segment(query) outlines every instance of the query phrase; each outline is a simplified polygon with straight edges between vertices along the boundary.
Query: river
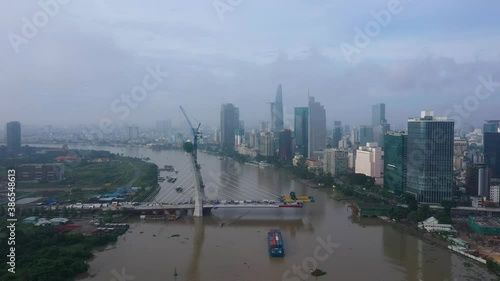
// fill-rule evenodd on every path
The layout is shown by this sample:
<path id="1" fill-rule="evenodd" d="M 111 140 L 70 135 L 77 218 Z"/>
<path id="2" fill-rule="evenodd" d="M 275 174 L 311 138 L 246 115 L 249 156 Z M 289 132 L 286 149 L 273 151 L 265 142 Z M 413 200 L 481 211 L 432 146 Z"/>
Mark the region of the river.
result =
<path id="1" fill-rule="evenodd" d="M 185 216 L 174 222 L 142 222 L 138 220 L 131 221 L 131 227 L 125 235 L 121 236 L 116 244 L 95 254 L 95 258 L 90 261 L 89 275 L 78 279 L 82 281 L 163 281 L 168 280 L 189 281 L 232 280 L 236 281 L 315 280 L 304 272 L 316 265 L 328 274 L 317 280 L 354 281 L 368 280 L 372 281 L 405 280 L 411 281 L 498 280 L 485 268 L 472 261 L 406 233 L 396 230 L 392 226 L 371 218 L 359 219 L 351 215 L 346 203 L 333 200 L 334 190 L 307 187 L 283 171 L 272 169 L 262 169 L 228 160 L 220 160 L 215 156 L 199 153 L 199 161 L 208 196 L 223 199 L 264 199 L 279 194 L 287 195 L 293 190 L 298 195 L 313 195 L 317 202 L 304 205 L 304 209 L 216 209 L 212 214 L 201 219 Z M 174 165 L 179 171 L 177 184 L 164 183 L 155 200 L 163 202 L 185 200 L 173 190 L 178 184 L 189 190 L 189 164 L 183 151 L 154 151 L 146 148 L 130 147 L 91 147 L 97 150 L 105 150 L 133 157 L 148 157 L 160 167 L 166 164 Z M 282 230 L 286 254 L 285 258 L 270 258 L 267 249 L 267 230 L 276 227 Z M 77 145 L 70 148 L 90 148 Z"/>

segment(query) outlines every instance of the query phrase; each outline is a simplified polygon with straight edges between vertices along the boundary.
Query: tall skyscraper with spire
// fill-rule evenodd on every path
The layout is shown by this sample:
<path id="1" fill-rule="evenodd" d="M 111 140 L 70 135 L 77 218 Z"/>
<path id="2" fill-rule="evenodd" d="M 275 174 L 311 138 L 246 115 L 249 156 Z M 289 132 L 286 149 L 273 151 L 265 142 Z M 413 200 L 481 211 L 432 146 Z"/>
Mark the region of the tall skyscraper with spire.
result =
<path id="1" fill-rule="evenodd" d="M 283 110 L 282 86 L 281 84 L 280 84 L 278 87 L 276 95 L 275 100 L 271 105 L 271 115 L 272 131 L 276 133 L 278 133 L 282 130 L 284 129 Z"/>
<path id="2" fill-rule="evenodd" d="M 381 148 L 384 146 L 384 137 L 386 133 L 390 130 L 390 126 L 387 122 L 385 112 L 385 103 L 379 103 L 372 106 L 372 135 L 373 141 L 377 142 Z"/>
<path id="3" fill-rule="evenodd" d="M 385 104 L 383 103 L 379 103 L 372 106 L 372 127 L 385 123 L 387 123 L 385 115 Z"/>

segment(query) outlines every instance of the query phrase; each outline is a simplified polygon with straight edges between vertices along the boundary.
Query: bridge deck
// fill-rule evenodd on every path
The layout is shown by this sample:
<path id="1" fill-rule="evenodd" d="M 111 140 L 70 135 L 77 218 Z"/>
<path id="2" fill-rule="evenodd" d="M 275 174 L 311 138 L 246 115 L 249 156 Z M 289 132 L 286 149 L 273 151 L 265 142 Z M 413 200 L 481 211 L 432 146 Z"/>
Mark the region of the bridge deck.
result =
<path id="1" fill-rule="evenodd" d="M 151 206 L 132 206 L 118 207 L 119 209 L 132 210 L 140 211 L 161 210 L 165 209 L 170 210 L 174 210 L 179 209 L 177 210 L 188 209 L 195 209 L 195 204 L 171 205 L 162 205 L 158 204 Z M 281 204 L 204 204 L 203 207 L 204 209 L 219 208 L 279 208 Z M 116 209 L 113 207 L 109 207 L 106 209 Z"/>

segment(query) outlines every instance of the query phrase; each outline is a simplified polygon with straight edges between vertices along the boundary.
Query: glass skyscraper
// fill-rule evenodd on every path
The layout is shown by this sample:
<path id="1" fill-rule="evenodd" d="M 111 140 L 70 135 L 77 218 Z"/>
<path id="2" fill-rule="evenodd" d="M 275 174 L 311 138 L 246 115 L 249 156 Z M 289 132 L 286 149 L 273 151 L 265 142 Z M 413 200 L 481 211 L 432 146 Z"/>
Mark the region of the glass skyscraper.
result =
<path id="1" fill-rule="evenodd" d="M 323 105 L 315 101 L 314 97 L 309 97 L 309 113 L 308 140 L 308 158 L 316 159 L 315 155 L 316 156 L 323 156 L 323 151 L 326 147 L 326 112 Z"/>
<path id="2" fill-rule="evenodd" d="M 484 151 L 485 163 L 490 169 L 491 174 L 491 178 L 500 179 L 500 132 L 485 132 L 484 135 Z"/>
<path id="3" fill-rule="evenodd" d="M 221 107 L 220 119 L 221 125 L 220 124 L 221 132 L 221 149 L 225 150 L 229 149 L 234 150 L 235 142 L 235 136 L 236 130 L 240 128 L 239 112 L 239 108 L 235 107 L 233 104 L 229 103 L 230 104 L 223 104 Z"/>
<path id="4" fill-rule="evenodd" d="M 431 203 L 440 203 L 444 200 L 452 200 L 453 174 L 454 123 L 453 121 L 443 117 L 434 117 L 432 112 L 422 112 L 421 118 L 413 118 L 408 120 L 408 126 L 407 149 L 408 154 L 407 169 L 407 193 L 413 194 L 418 202 Z"/>
<path id="5" fill-rule="evenodd" d="M 499 132 L 500 128 L 500 120 L 487 120 L 485 124 L 483 126 L 483 133 L 492 132 L 496 133 Z"/>
<path id="6" fill-rule="evenodd" d="M 358 137 L 359 139 L 359 145 L 362 146 L 366 146 L 366 143 L 371 142 L 373 142 L 373 128 L 370 126 L 366 126 L 362 125 L 361 127 L 360 125 Z M 379 144 L 380 146 L 382 145 L 380 144 Z"/>
<path id="7" fill-rule="evenodd" d="M 384 187 L 388 189 L 395 194 L 400 195 L 406 191 L 407 177 L 407 137 L 406 133 L 392 132 L 386 134 L 384 140 Z"/>
<path id="8" fill-rule="evenodd" d="M 339 147 L 339 143 L 342 138 L 343 134 L 343 130 L 341 123 L 341 121 L 334 121 L 334 126 L 332 142 L 332 146 L 333 148 L 337 148 Z"/>
<path id="9" fill-rule="evenodd" d="M 308 146 L 308 107 L 296 107 L 294 110 L 294 128 L 295 150 L 295 154 L 300 154 L 307 158 Z"/>
<path id="10" fill-rule="evenodd" d="M 276 92 L 276 96 L 274 100 L 275 101 L 271 103 L 271 121 L 272 131 L 276 134 L 277 134 L 283 130 L 284 123 L 283 120 L 283 94 L 281 90 L 281 85 L 282 84 L 278 85 L 278 89 Z"/>
<path id="11" fill-rule="evenodd" d="M 379 103 L 372 106 L 372 126 L 374 127 L 378 125 L 386 123 L 385 110 L 385 104 L 383 103 Z"/>

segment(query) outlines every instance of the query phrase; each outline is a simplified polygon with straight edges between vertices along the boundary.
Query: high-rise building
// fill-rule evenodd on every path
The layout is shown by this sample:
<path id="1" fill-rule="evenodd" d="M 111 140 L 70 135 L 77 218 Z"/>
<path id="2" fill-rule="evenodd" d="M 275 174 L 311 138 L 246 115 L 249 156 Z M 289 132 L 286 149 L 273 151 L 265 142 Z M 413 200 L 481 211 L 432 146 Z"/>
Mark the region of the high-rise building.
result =
<path id="1" fill-rule="evenodd" d="M 309 111 L 308 107 L 296 107 L 294 110 L 294 131 L 295 149 L 295 153 L 302 155 L 306 158 L 308 154 L 308 127 L 309 123 L 308 121 Z"/>
<path id="2" fill-rule="evenodd" d="M 372 126 L 374 127 L 378 125 L 387 123 L 385 115 L 385 104 L 383 103 L 379 103 L 372 106 Z M 361 144 L 364 145 L 366 144 Z"/>
<path id="3" fill-rule="evenodd" d="M 222 104 L 221 109 L 220 115 L 221 141 L 221 148 L 224 150 L 233 150 L 235 146 L 235 133 L 237 129 L 239 129 L 240 124 L 239 115 L 239 109 L 229 102 L 228 104 Z"/>
<path id="4" fill-rule="evenodd" d="M 373 141 L 379 143 L 382 148 L 384 148 L 384 139 L 387 132 L 390 131 L 390 125 L 386 123 L 383 123 L 372 127 L 372 137 Z"/>
<path id="5" fill-rule="evenodd" d="M 382 150 L 377 143 L 367 143 L 366 146 L 360 146 L 356 152 L 355 163 L 355 173 L 359 173 L 364 174 L 375 179 L 375 183 L 380 185 L 383 184 L 383 179 L 382 175 L 383 169 Z"/>
<path id="6" fill-rule="evenodd" d="M 466 181 L 465 186 L 467 195 L 473 196 L 486 197 L 488 196 L 489 182 L 489 171 L 488 167 L 484 164 L 475 164 L 473 165 L 469 165 L 466 170 Z"/>
<path id="7" fill-rule="evenodd" d="M 484 135 L 484 157 L 485 163 L 490 169 L 491 174 L 491 178 L 500 179 L 500 132 L 485 132 Z"/>
<path id="8" fill-rule="evenodd" d="M 270 121 L 260 121 L 259 124 L 260 126 L 260 130 L 258 131 L 272 131 L 272 126 Z"/>
<path id="9" fill-rule="evenodd" d="M 370 126 L 364 126 L 364 125 L 359 127 L 359 134 L 358 132 L 359 144 L 361 146 L 366 146 L 367 143 L 372 142 L 373 142 L 373 128 Z"/>
<path id="10" fill-rule="evenodd" d="M 259 144 L 259 154 L 263 156 L 269 157 L 274 156 L 274 132 L 263 131 L 261 133 L 260 131 Z"/>
<path id="11" fill-rule="evenodd" d="M 342 138 L 343 134 L 343 129 L 341 123 L 341 121 L 334 121 L 334 126 L 333 133 L 332 144 L 333 148 L 339 148 L 339 143 Z"/>
<path id="12" fill-rule="evenodd" d="M 407 134 L 403 132 L 389 132 L 384 139 L 385 142 L 384 147 L 384 187 L 398 195 L 402 194 L 406 191 L 407 163 Z"/>
<path id="13" fill-rule="evenodd" d="M 351 131 L 350 139 L 352 144 L 355 145 L 355 144 L 359 144 L 359 128 L 354 127 Z"/>
<path id="14" fill-rule="evenodd" d="M 171 130 L 172 128 L 172 123 L 170 119 L 166 120 L 160 120 L 156 121 L 156 129 L 158 132 L 165 133 Z"/>
<path id="15" fill-rule="evenodd" d="M 490 200 L 494 203 L 499 203 L 500 201 L 500 186 L 491 186 L 490 189 Z"/>
<path id="16" fill-rule="evenodd" d="M 137 126 L 128 126 L 127 131 L 128 129 L 128 140 L 135 140 L 139 138 L 139 127 Z"/>
<path id="17" fill-rule="evenodd" d="M 500 132 L 500 120 L 487 120 L 485 124 L 483 126 L 483 133 L 489 132 L 493 132 L 495 133 Z"/>
<path id="18" fill-rule="evenodd" d="M 319 156 L 323 156 L 323 151 L 326 146 L 326 112 L 323 105 L 315 101 L 314 97 L 309 97 L 309 113 L 308 140 L 308 158 L 311 158 L 315 159 Z"/>
<path id="19" fill-rule="evenodd" d="M 385 103 L 380 103 L 372 106 L 372 137 L 371 141 L 377 142 L 383 149 L 384 143 L 384 137 L 386 133 L 390 130 L 390 126 L 387 122 L 385 115 Z M 362 142 L 361 145 L 365 145 Z"/>
<path id="20" fill-rule="evenodd" d="M 256 148 L 258 145 L 258 133 L 254 130 L 253 129 L 250 133 L 249 140 L 249 147 L 252 148 Z"/>
<path id="21" fill-rule="evenodd" d="M 237 130 L 236 128 L 234 135 L 235 141 L 235 145 L 238 146 L 245 145 L 245 133 L 244 129 L 240 128 L 238 128 Z"/>
<path id="22" fill-rule="evenodd" d="M 21 123 L 18 121 L 11 121 L 6 124 L 6 136 L 7 152 L 12 155 L 16 155 L 20 153 L 21 151 Z"/>
<path id="23" fill-rule="evenodd" d="M 348 170 L 348 151 L 339 149 L 324 149 L 323 171 L 328 172 L 333 176 L 337 176 L 346 174 Z"/>
<path id="24" fill-rule="evenodd" d="M 412 118 L 408 119 L 408 142 L 407 193 L 413 194 L 417 201 L 428 203 L 440 203 L 444 200 L 452 200 L 452 189 L 454 180 L 453 173 L 454 124 L 453 120 L 450 120 L 445 117 L 435 117 L 433 112 L 423 111 L 420 118 Z"/>
<path id="25" fill-rule="evenodd" d="M 283 130 L 284 126 L 283 111 L 282 90 L 282 88 L 281 83 L 278 87 L 276 94 L 275 100 L 271 105 L 271 115 L 272 131 L 276 134 L 277 134 Z"/>
<path id="26" fill-rule="evenodd" d="M 454 161 L 453 159 L 454 165 L 454 170 L 458 171 L 462 170 L 462 168 L 464 164 L 465 153 L 467 149 L 468 145 L 467 139 L 465 138 L 455 137 L 454 140 Z"/>
<path id="27" fill-rule="evenodd" d="M 343 128 L 343 133 L 344 135 L 348 135 L 351 131 L 351 129 L 350 125 L 344 125 Z"/>
<path id="28" fill-rule="evenodd" d="M 291 130 L 287 129 L 285 129 L 279 132 L 279 138 L 278 155 L 281 160 L 286 160 L 291 161 L 293 156 L 292 138 L 292 134 Z"/>

